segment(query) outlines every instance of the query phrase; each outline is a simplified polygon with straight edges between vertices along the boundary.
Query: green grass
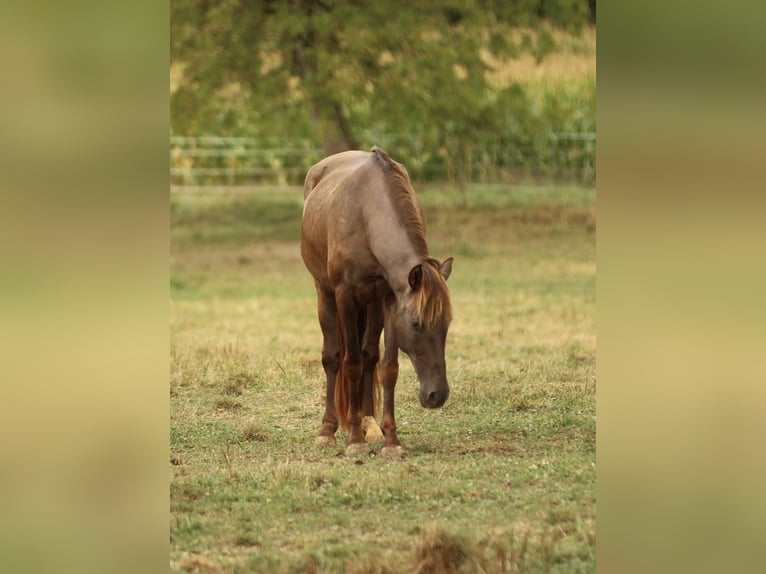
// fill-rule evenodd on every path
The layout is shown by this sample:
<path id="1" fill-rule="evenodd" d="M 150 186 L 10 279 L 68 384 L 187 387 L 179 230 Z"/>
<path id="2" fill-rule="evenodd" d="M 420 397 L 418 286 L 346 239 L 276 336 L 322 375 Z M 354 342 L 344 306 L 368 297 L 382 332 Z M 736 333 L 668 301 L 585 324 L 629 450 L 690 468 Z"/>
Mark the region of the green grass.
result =
<path id="1" fill-rule="evenodd" d="M 171 571 L 219 572 L 591 572 L 595 570 L 595 196 L 590 189 L 478 187 L 464 193 L 434 186 L 421 194 L 427 212 L 430 251 L 436 257 L 456 256 L 450 283 L 455 316 L 448 339 L 447 360 L 452 393 L 444 408 L 430 412 L 418 406 L 416 377 L 407 357 L 402 356 L 397 398 L 398 433 L 408 453 L 403 460 L 384 459 L 376 454 L 354 459 L 343 456 L 343 434 L 336 448 L 322 451 L 313 445 L 323 411 L 323 378 L 313 284 L 299 257 L 298 239 L 302 197 L 301 191 L 208 196 L 173 195 L 171 243 Z"/>

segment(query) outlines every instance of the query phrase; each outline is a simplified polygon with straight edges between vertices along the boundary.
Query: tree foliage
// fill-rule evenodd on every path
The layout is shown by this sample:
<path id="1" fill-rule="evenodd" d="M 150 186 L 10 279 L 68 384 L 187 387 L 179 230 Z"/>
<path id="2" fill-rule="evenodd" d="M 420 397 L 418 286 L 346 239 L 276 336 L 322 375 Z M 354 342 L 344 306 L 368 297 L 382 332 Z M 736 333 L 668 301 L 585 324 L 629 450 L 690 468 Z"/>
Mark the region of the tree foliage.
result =
<path id="1" fill-rule="evenodd" d="M 508 115 L 520 103 L 518 88 L 491 89 L 487 78 L 489 55 L 506 59 L 528 51 L 540 59 L 554 48 L 552 36 L 537 24 L 544 20 L 577 32 L 590 19 L 590 9 L 586 0 L 444 0 L 437 2 L 420 0 L 398 3 L 358 0 L 171 0 L 171 58 L 182 73 L 182 80 L 171 96 L 172 130 L 186 135 L 207 133 L 260 136 L 276 134 L 308 136 L 321 145 L 325 154 L 361 146 L 363 133 L 408 133 L 422 149 L 437 150 L 461 173 L 475 143 L 482 138 L 507 131 Z M 508 31 L 515 26 L 534 31 L 515 41 Z"/>

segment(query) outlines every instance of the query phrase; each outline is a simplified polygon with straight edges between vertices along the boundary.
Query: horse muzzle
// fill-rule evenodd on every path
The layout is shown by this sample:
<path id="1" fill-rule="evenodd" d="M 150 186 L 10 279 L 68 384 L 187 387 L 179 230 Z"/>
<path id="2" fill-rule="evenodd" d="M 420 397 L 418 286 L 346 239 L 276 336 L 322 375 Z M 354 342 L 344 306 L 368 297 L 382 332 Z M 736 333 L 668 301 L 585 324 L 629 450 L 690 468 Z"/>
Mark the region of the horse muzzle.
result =
<path id="1" fill-rule="evenodd" d="M 420 402 L 422 407 L 432 409 L 439 408 L 445 403 L 449 396 L 449 386 L 444 386 L 443 388 L 431 389 L 421 389 L 419 396 Z"/>

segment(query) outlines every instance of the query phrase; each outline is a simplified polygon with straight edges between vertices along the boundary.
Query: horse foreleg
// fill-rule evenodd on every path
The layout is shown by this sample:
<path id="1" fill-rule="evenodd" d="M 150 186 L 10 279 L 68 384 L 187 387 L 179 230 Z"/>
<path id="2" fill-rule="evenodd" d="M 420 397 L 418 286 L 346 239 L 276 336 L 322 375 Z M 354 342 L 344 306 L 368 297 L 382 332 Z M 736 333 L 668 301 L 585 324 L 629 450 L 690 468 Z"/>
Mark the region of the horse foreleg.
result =
<path id="1" fill-rule="evenodd" d="M 405 452 L 397 436 L 394 409 L 395 388 L 398 376 L 398 346 L 395 339 L 392 321 L 393 313 L 387 309 L 385 320 L 384 349 L 384 355 L 381 365 L 381 381 L 383 388 L 384 398 L 382 428 L 385 438 L 385 445 L 381 451 L 381 456 L 402 456 Z"/>
<path id="2" fill-rule="evenodd" d="M 385 436 L 385 445 L 381 450 L 381 455 L 386 456 L 400 456 L 404 454 L 404 450 L 397 436 L 394 409 L 394 402 L 395 388 L 398 376 L 398 363 L 396 361 L 388 363 L 384 362 L 381 369 L 384 400 L 382 426 L 382 430 Z"/>

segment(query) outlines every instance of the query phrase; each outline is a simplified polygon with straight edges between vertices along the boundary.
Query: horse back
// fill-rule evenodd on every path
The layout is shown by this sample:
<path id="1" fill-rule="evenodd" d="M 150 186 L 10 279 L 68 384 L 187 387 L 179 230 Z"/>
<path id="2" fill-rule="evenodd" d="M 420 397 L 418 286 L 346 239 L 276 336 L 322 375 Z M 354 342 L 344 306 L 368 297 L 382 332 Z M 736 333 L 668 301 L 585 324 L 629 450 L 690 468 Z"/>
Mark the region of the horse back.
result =
<path id="1" fill-rule="evenodd" d="M 353 150 L 332 155 L 323 159 L 314 165 L 308 170 L 304 183 L 304 199 L 326 178 L 341 171 L 347 171 L 359 165 L 369 158 L 370 153 L 363 151 Z"/>
<path id="2" fill-rule="evenodd" d="M 369 163 L 370 152 L 360 151 L 347 151 L 327 157 L 310 168 L 305 178 L 303 219 L 301 230 L 301 251 L 304 262 L 318 283 L 326 289 L 333 289 L 339 280 L 331 278 L 340 270 L 358 269 L 365 259 L 364 254 L 367 250 L 361 205 L 370 182 Z M 353 252 L 354 261 L 348 260 Z"/>

